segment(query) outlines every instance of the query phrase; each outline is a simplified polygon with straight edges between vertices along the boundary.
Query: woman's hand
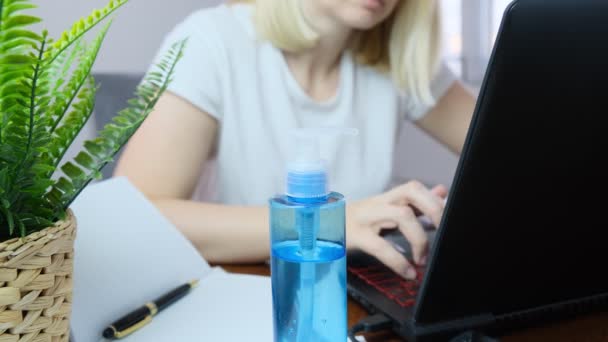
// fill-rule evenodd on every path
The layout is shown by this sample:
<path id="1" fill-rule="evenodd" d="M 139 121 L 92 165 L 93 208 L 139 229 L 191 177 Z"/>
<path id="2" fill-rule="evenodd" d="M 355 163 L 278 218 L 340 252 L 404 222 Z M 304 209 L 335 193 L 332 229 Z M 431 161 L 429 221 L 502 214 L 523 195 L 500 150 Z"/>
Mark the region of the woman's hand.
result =
<path id="1" fill-rule="evenodd" d="M 381 230 L 399 228 L 411 245 L 414 264 L 425 265 L 428 252 L 428 240 L 425 232 L 417 217 L 418 213 L 428 216 L 437 228 L 444 209 L 444 199 L 447 195 L 447 189 L 443 186 L 437 186 L 431 190 L 419 182 L 411 181 L 380 195 L 349 205 L 347 209 L 347 242 L 349 248 L 359 249 L 375 257 L 397 273 L 406 278 L 413 280 L 416 276 L 416 271 L 412 264 L 386 240 L 379 235 Z"/>

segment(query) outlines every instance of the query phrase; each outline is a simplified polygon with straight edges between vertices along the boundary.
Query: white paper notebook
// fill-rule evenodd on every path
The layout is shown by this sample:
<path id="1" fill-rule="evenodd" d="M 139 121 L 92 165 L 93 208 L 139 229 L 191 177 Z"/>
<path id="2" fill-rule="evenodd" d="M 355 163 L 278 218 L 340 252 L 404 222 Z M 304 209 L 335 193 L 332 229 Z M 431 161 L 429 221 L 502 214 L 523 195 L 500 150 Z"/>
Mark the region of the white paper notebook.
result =
<path id="1" fill-rule="evenodd" d="M 130 342 L 197 341 L 255 341 L 266 342 L 272 340 L 272 318 L 271 285 L 268 277 L 228 274 L 220 270 L 211 268 L 190 243 L 153 205 L 124 178 L 117 178 L 88 186 L 72 206 L 78 222 L 78 229 L 75 247 L 75 262 L 73 312 L 71 324 L 75 342 L 92 342 L 101 340 L 101 333 L 107 325 L 126 313 L 163 294 L 173 288 L 196 278 L 201 280 L 198 288 L 154 318 L 149 325 L 123 341 Z"/>

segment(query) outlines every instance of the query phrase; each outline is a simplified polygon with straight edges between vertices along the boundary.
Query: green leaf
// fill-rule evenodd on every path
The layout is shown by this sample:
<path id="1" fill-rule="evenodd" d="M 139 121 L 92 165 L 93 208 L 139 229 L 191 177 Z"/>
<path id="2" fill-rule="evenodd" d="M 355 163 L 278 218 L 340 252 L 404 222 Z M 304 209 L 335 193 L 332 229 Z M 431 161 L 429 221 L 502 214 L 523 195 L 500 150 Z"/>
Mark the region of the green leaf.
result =
<path id="1" fill-rule="evenodd" d="M 17 221 L 19 228 L 20 234 L 23 238 L 24 237 L 28 234 L 26 232 L 26 228 L 25 226 L 21 220 L 22 219 L 18 219 Z"/>
<path id="2" fill-rule="evenodd" d="M 96 166 L 94 159 L 88 154 L 84 152 L 80 152 L 75 158 L 74 160 L 80 165 L 90 170 L 95 170 Z"/>
<path id="3" fill-rule="evenodd" d="M 18 11 L 20 11 L 28 9 L 32 9 L 37 8 L 37 6 L 33 4 L 22 2 L 21 3 L 17 2 L 7 6 L 5 10 L 5 15 L 10 15 L 17 12 Z"/>
<path id="4" fill-rule="evenodd" d="M 33 171 L 40 174 L 51 172 L 52 172 L 56 169 L 53 166 L 44 164 L 35 164 L 32 168 Z"/>
<path id="5" fill-rule="evenodd" d="M 64 194 L 69 194 L 74 193 L 75 189 L 71 182 L 69 182 L 66 178 L 62 177 L 55 183 L 55 188 L 62 192 Z"/>
<path id="6" fill-rule="evenodd" d="M 83 175 L 83 171 L 79 168 L 70 162 L 68 162 L 62 166 L 62 170 L 67 176 L 71 178 L 75 178 L 79 177 Z"/>
<path id="7" fill-rule="evenodd" d="M 88 152 L 89 151 L 92 155 L 101 155 L 104 153 L 104 149 L 97 143 L 94 141 L 85 141 L 84 146 Z"/>
<path id="8" fill-rule="evenodd" d="M 3 89 L 4 88 L 10 84 L 12 82 L 16 82 L 18 81 L 27 75 L 27 73 L 23 70 L 16 70 L 18 71 L 14 71 L 3 73 L 0 77 L 0 84 L 4 85 Z"/>
<path id="9" fill-rule="evenodd" d="M 4 31 L 0 33 L 0 41 L 9 41 L 14 39 L 23 38 L 29 39 L 33 40 L 37 42 L 41 42 L 42 41 L 42 37 L 34 32 L 22 29 L 12 29 L 10 30 Z"/>
<path id="10" fill-rule="evenodd" d="M 30 65 L 36 62 L 36 59 L 26 55 L 7 55 L 9 56 L 4 56 L 0 57 L 0 65 L 5 64 L 26 64 Z"/>
<path id="11" fill-rule="evenodd" d="M 37 43 L 28 39 L 22 38 L 20 39 L 15 39 L 5 43 L 1 46 L 0 47 L 0 53 L 14 52 L 16 49 L 21 50 L 25 48 L 29 48 L 36 49 L 37 47 Z"/>
<path id="12" fill-rule="evenodd" d="M 18 16 L 13 16 L 8 19 L 4 24 L 7 27 L 15 28 L 16 27 L 27 26 L 33 24 L 38 23 L 42 21 L 40 18 L 32 16 L 24 15 L 16 15 Z"/>
<path id="13" fill-rule="evenodd" d="M 22 84 L 8 84 L 10 85 L 6 85 L 2 88 L 2 92 L 1 95 L 7 96 L 7 95 L 19 93 L 24 91 L 26 92 L 26 94 L 29 89 Z"/>
<path id="14" fill-rule="evenodd" d="M 6 220 L 9 228 L 9 235 L 13 235 L 15 226 L 14 221 L 13 213 L 4 207 L 0 207 L 0 213 L 1 211 Z"/>

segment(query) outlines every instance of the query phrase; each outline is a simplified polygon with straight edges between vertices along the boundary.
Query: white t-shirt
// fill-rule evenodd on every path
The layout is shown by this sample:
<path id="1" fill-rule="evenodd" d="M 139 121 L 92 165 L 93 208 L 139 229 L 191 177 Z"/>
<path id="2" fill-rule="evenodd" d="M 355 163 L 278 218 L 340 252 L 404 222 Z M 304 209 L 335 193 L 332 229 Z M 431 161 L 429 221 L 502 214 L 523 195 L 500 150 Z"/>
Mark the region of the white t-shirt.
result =
<path id="1" fill-rule="evenodd" d="M 201 193 L 206 193 L 204 200 L 233 205 L 265 205 L 271 196 L 284 192 L 285 164 L 290 159 L 293 140 L 289 135 L 293 129 L 303 127 L 338 126 L 358 128 L 358 137 L 328 137 L 321 140 L 322 157 L 327 161 L 331 190 L 341 192 L 351 201 L 378 194 L 385 190 L 391 180 L 394 150 L 401 120 L 416 120 L 422 117 L 430 108 L 407 106 L 408 101 L 398 91 L 388 76 L 368 67 L 356 63 L 350 54 L 344 54 L 340 65 L 339 88 L 334 98 L 320 103 L 308 96 L 293 77 L 280 50 L 256 36 L 251 16 L 251 4 L 219 5 L 195 12 L 173 30 L 166 38 L 158 56 L 163 55 L 173 42 L 188 36 L 189 40 L 183 57 L 177 67 L 169 91 L 184 98 L 219 121 L 218 149 L 207 166 L 193 199 L 201 199 Z M 433 96 L 440 98 L 454 82 L 454 75 L 443 65 L 432 85 Z"/>

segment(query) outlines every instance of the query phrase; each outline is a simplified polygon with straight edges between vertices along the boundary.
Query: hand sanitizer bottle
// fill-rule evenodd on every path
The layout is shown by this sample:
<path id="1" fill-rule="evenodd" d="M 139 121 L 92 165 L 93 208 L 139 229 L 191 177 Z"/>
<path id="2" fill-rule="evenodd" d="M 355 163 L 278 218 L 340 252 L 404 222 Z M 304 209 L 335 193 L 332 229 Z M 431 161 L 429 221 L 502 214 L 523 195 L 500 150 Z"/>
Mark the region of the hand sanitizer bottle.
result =
<path id="1" fill-rule="evenodd" d="M 326 164 L 320 157 L 319 138 L 328 134 L 344 134 L 357 135 L 357 130 L 324 128 L 326 129 L 302 129 L 295 132 L 296 153 L 294 160 L 287 165 L 287 193 L 270 199 L 271 275 L 272 279 L 274 338 L 274 342 L 341 342 L 347 340 L 346 250 L 345 243 L 345 202 L 342 194 L 328 191 L 327 172 Z"/>

